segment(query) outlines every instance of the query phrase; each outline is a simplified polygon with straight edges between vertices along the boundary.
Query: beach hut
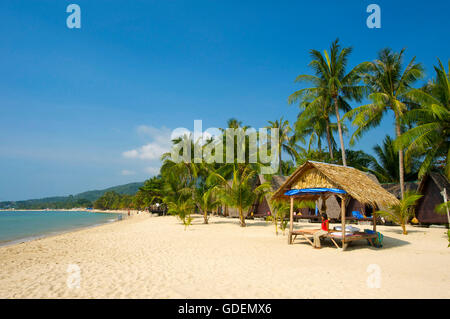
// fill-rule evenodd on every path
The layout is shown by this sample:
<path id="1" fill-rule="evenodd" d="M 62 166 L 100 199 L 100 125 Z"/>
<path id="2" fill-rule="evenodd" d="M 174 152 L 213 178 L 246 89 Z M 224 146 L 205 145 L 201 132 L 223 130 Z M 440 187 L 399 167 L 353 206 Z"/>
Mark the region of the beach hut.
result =
<path id="1" fill-rule="evenodd" d="M 444 202 L 442 194 L 445 188 L 449 197 L 450 193 L 450 184 L 447 178 L 442 174 L 435 172 L 431 172 L 424 176 L 421 181 L 418 188 L 418 192 L 424 196 L 417 202 L 415 210 L 415 216 L 421 224 L 447 224 L 448 220 L 446 215 L 440 215 L 435 212 L 435 207 Z"/>
<path id="2" fill-rule="evenodd" d="M 398 199 L 384 189 L 376 182 L 363 172 L 351 167 L 346 167 L 338 165 L 309 161 L 298 168 L 272 196 L 276 199 L 282 199 L 290 201 L 291 208 L 290 217 L 290 226 L 288 239 L 288 243 L 291 244 L 299 234 L 306 238 L 306 234 L 311 234 L 311 230 L 296 230 L 294 233 L 293 224 L 293 212 L 294 200 L 325 200 L 331 196 L 337 196 L 344 204 L 350 196 L 365 205 L 369 205 L 375 209 L 381 207 L 387 207 L 399 203 Z M 351 235 L 346 234 L 346 212 L 345 205 L 341 205 L 341 217 L 342 229 L 339 235 L 334 233 L 328 235 L 336 246 L 339 247 L 335 240 L 338 239 L 342 242 L 342 249 L 345 249 L 349 242 L 356 240 L 366 239 L 370 240 L 376 237 L 376 221 L 375 214 L 373 214 L 373 234 L 356 232 Z"/>
<path id="3" fill-rule="evenodd" d="M 273 209 L 270 198 L 271 194 L 266 194 L 260 202 L 255 202 L 250 212 L 253 213 L 253 217 L 265 217 L 269 216 L 269 212 L 273 214 Z M 270 181 L 271 187 L 270 192 L 273 193 L 286 181 L 287 177 L 285 176 L 273 175 Z M 267 182 L 266 178 L 261 173 L 258 177 L 255 187 L 257 187 L 263 183 Z"/>
<path id="4" fill-rule="evenodd" d="M 269 216 L 269 212 L 272 214 L 273 210 L 270 199 L 270 195 L 268 194 L 261 199 L 261 201 L 257 201 L 247 210 L 249 211 L 244 212 L 245 217 L 259 217 L 263 218 Z M 270 181 L 271 187 L 270 193 L 276 191 L 284 182 L 288 177 L 284 176 L 273 175 Z M 227 216 L 232 217 L 239 217 L 239 213 L 237 209 L 229 207 L 227 207 Z M 257 176 L 254 186 L 254 188 L 268 181 L 263 177 L 265 176 L 261 174 Z"/>
<path id="5" fill-rule="evenodd" d="M 381 184 L 382 187 L 390 193 L 397 197 L 399 199 L 401 199 L 401 195 L 400 184 L 398 183 L 384 183 L 386 184 Z M 405 182 L 405 191 L 417 191 L 419 184 L 420 183 L 414 182 Z"/>
<path id="6" fill-rule="evenodd" d="M 374 211 L 372 206 L 360 202 L 356 199 L 350 196 L 348 196 L 346 200 L 346 217 L 348 220 L 352 220 L 365 221 L 372 219 L 373 215 L 372 215 Z M 375 183 L 379 185 L 381 185 L 375 175 L 372 174 L 367 172 L 362 172 L 368 177 Z M 364 218 L 355 218 L 353 215 L 354 212 L 358 213 L 364 216 L 367 216 Z"/>

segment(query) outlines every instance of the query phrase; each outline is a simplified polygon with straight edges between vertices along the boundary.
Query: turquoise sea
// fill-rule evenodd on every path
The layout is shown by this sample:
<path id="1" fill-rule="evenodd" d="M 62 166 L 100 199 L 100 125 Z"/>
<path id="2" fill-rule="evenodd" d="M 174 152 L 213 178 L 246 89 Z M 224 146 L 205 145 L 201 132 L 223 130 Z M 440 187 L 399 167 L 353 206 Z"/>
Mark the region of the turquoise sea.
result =
<path id="1" fill-rule="evenodd" d="M 0 214 L 0 245 L 4 245 L 57 234 L 81 228 L 93 226 L 115 221 L 122 218 L 122 214 L 95 213 L 83 211 L 2 211 Z"/>

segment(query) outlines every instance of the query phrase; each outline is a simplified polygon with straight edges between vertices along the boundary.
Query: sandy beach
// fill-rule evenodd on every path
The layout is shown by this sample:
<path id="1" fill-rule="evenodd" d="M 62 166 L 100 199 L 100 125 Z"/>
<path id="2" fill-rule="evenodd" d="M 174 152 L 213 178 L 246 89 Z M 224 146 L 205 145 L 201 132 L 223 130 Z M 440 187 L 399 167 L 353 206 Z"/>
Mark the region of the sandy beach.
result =
<path id="1" fill-rule="evenodd" d="M 409 227 L 409 236 L 402 235 L 399 227 L 378 226 L 378 230 L 385 235 L 383 249 L 370 248 L 365 242 L 353 243 L 346 252 L 339 251 L 329 242 L 325 242 L 322 250 L 315 250 L 304 240 L 297 240 L 294 245 L 287 245 L 287 236 L 275 235 L 273 225 L 260 221 L 248 221 L 248 228 L 240 228 L 236 219 L 213 217 L 208 225 L 204 225 L 200 216 L 196 216 L 193 225 L 186 230 L 175 217 L 151 217 L 147 214 L 141 214 L 125 220 L 87 229 L 0 248 L 0 298 L 450 298 L 450 251 L 448 247 L 444 228 L 419 228 Z M 380 288 L 368 288 L 367 281 L 374 263 L 380 271 Z M 79 271 L 79 287 L 73 285 L 74 269 Z M 298 227 L 317 228 L 317 224 L 294 224 Z"/>

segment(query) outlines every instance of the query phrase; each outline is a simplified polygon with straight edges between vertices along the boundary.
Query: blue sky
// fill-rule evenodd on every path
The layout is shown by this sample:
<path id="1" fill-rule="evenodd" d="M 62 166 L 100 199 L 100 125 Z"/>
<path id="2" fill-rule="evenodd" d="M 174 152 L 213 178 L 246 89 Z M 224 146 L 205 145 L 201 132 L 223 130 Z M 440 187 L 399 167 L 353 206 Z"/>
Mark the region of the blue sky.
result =
<path id="1" fill-rule="evenodd" d="M 180 127 L 193 128 L 194 119 L 202 119 L 204 127 L 223 127 L 227 119 L 234 116 L 257 129 L 282 116 L 294 122 L 298 107 L 287 105 L 287 97 L 299 87 L 293 81 L 298 74 L 309 73 L 309 49 L 325 50 L 337 36 L 343 44 L 354 46 L 350 67 L 367 60 L 373 60 L 380 49 L 390 47 L 397 51 L 406 46 L 407 61 L 415 55 L 425 66 L 429 78 L 438 57 L 447 62 L 450 45 L 449 2 L 440 0 L 420 1 L 382 1 L 378 0 L 318 1 L 101 1 L 97 0 L 43 1 L 1 0 L 0 8 L 0 200 L 16 200 L 57 195 L 66 195 L 145 179 L 156 172 L 159 164 L 155 154 L 172 128 Z M 392 119 L 387 117 L 379 128 L 372 130 L 353 148 L 369 151 L 388 134 L 392 134 Z M 67 29 L 66 24 L 66 6 L 76 2 L 81 8 L 82 29 Z M 376 2 L 381 8 L 382 29 L 368 29 L 366 25 L 366 6 Z"/>

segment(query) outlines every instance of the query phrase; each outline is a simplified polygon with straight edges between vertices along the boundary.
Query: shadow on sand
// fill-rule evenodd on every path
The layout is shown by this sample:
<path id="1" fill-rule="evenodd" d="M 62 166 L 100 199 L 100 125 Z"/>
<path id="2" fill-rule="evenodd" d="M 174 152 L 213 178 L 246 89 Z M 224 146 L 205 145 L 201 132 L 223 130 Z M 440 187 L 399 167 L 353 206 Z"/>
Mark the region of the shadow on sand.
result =
<path id="1" fill-rule="evenodd" d="M 368 249 L 376 251 L 381 251 L 398 247 L 404 246 L 410 244 L 410 242 L 396 238 L 391 237 L 387 236 L 383 233 L 383 248 L 378 248 L 371 246 L 367 240 L 359 240 L 350 242 L 346 250 L 347 251 L 362 249 Z M 330 239 L 323 239 L 322 237 L 321 242 L 322 248 L 330 248 L 337 249 Z M 313 249 L 313 247 L 303 238 L 299 236 L 295 241 L 294 244 L 307 245 Z M 341 248 L 341 244 L 340 240 L 336 240 L 336 241 Z"/>

